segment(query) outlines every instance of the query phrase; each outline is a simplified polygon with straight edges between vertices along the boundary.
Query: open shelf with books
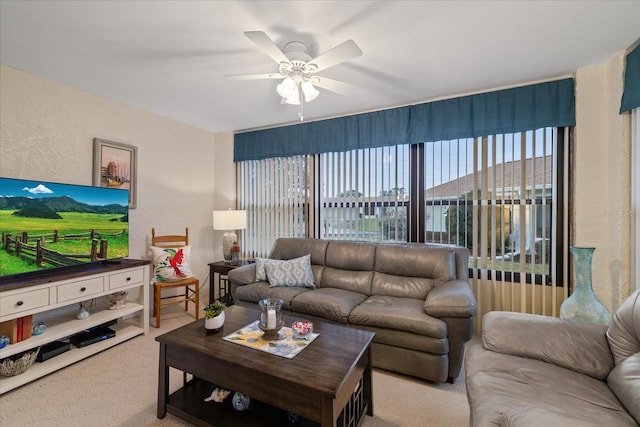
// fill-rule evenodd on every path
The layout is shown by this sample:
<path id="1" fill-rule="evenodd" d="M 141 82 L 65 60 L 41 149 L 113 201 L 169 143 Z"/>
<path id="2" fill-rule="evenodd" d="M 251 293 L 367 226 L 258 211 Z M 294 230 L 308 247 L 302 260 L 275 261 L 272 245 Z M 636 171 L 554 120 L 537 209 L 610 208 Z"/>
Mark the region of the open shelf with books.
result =
<path id="1" fill-rule="evenodd" d="M 20 318 L 24 335 L 25 319 L 29 319 L 34 325 L 39 322 L 45 322 L 46 330 L 43 334 L 15 340 L 0 351 L 0 360 L 55 341 L 64 340 L 75 334 L 106 324 L 115 331 L 115 336 L 80 348 L 72 346 L 70 350 L 42 362 L 37 362 L 24 373 L 11 377 L 0 376 L 0 394 L 1 394 L 139 335 L 148 333 L 149 313 L 149 262 L 145 260 L 125 260 L 117 266 L 105 266 L 104 270 L 93 268 L 89 274 L 67 279 L 59 280 L 51 279 L 43 282 L 7 290 L 0 288 L 0 321 L 5 325 L 17 324 Z M 127 297 L 123 307 L 111 310 L 108 295 L 127 292 Z M 77 314 L 81 303 L 89 313 L 88 317 L 79 320 Z"/>

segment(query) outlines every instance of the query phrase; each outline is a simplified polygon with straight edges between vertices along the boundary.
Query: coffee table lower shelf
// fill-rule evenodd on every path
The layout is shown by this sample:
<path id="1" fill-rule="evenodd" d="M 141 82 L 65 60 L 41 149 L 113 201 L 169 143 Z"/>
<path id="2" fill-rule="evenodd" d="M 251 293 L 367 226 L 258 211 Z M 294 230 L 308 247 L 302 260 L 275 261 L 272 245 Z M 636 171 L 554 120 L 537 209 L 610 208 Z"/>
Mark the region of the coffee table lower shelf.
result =
<path id="1" fill-rule="evenodd" d="M 247 411 L 236 411 L 232 405 L 232 393 L 221 403 L 204 401 L 217 386 L 201 379 L 195 378 L 186 383 L 183 387 L 169 396 L 167 407 L 168 412 L 197 426 L 208 427 L 233 427 L 237 426 L 250 427 L 281 427 L 285 426 L 300 427 L 319 427 L 321 424 L 299 417 L 295 422 L 291 422 L 287 411 L 271 406 L 259 401 L 252 400 L 250 407 Z M 337 421 L 337 427 L 354 427 L 358 426 L 367 410 L 361 391 L 363 387 L 358 387 Z"/>

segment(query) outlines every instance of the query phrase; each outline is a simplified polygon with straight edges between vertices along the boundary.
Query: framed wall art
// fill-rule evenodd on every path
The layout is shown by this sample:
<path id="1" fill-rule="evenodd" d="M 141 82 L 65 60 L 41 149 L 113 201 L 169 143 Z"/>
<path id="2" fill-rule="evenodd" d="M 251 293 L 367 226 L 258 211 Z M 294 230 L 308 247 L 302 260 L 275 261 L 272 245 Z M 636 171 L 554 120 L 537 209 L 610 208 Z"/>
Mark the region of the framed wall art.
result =
<path id="1" fill-rule="evenodd" d="M 93 158 L 94 162 L 93 177 L 93 186 L 119 188 L 129 190 L 129 208 L 136 208 L 137 163 L 137 147 L 121 143 L 98 138 L 94 138 L 94 147 Z"/>

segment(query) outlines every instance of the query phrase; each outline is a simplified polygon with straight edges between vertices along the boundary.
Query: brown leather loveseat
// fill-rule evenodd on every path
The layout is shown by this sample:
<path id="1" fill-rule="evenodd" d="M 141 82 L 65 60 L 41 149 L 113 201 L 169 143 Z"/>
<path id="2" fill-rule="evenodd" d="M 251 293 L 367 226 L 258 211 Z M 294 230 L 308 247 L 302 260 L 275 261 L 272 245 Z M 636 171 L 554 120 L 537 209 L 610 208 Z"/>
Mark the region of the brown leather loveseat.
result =
<path id="1" fill-rule="evenodd" d="M 608 326 L 538 315 L 495 311 L 484 314 L 482 340 L 469 342 L 465 364 L 465 374 L 472 426 L 594 426 L 637 426 L 640 422 L 640 290 L 636 290 L 617 310 Z"/>
<path id="2" fill-rule="evenodd" d="M 330 321 L 371 331 L 376 334 L 372 346 L 372 364 L 376 367 L 437 382 L 452 381 L 459 375 L 463 359 L 465 343 L 472 337 L 476 302 L 468 281 L 468 252 L 466 248 L 452 247 L 442 245 L 390 244 L 312 239 L 282 238 L 276 241 L 269 256 L 273 260 L 292 260 L 309 255 L 314 284 L 310 286 L 275 286 L 268 280 L 256 280 L 256 264 L 239 267 L 229 273 L 232 295 L 236 304 L 255 307 L 262 298 L 275 297 L 283 299 L 285 309 L 298 313 L 322 317 Z"/>

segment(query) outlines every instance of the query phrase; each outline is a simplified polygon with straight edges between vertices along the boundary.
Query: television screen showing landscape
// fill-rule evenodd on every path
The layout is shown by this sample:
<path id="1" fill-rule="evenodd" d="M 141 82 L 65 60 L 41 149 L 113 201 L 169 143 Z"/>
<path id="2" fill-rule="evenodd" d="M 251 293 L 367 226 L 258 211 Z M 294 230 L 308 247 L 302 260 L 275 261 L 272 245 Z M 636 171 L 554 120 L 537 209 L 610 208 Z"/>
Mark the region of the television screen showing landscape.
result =
<path id="1" fill-rule="evenodd" d="M 0 229 L 2 240 L 0 251 L 0 277 L 76 265 L 128 256 L 128 190 L 6 178 L 0 178 Z"/>

